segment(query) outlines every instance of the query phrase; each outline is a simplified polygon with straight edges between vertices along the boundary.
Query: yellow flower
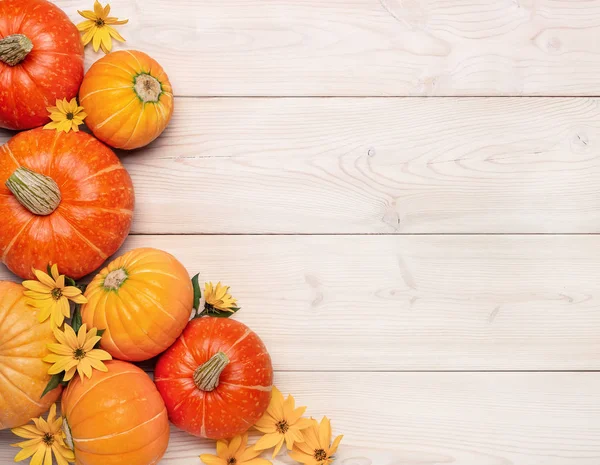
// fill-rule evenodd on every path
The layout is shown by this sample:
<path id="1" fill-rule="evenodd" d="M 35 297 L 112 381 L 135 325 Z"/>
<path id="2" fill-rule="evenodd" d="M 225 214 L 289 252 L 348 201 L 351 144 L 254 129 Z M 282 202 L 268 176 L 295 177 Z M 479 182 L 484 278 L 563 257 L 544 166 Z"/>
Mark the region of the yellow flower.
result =
<path id="1" fill-rule="evenodd" d="M 304 442 L 304 437 L 302 431 L 308 428 L 312 425 L 312 420 L 302 417 L 307 407 L 295 408 L 295 399 L 290 394 L 286 400 L 277 388 L 273 386 L 273 392 L 270 404 L 266 412 L 254 427 L 265 434 L 255 445 L 256 450 L 265 450 L 274 447 L 273 458 L 277 455 L 285 442 L 288 450 L 292 450 L 295 442 Z"/>
<path id="2" fill-rule="evenodd" d="M 222 286 L 220 282 L 213 288 L 212 282 L 210 282 L 205 284 L 205 293 L 206 309 L 210 311 L 213 310 L 219 310 L 233 313 L 236 310 L 237 302 L 229 293 L 229 286 Z"/>
<path id="3" fill-rule="evenodd" d="M 12 444 L 13 447 L 19 447 L 23 449 L 16 455 L 14 461 L 18 462 L 31 457 L 30 465 L 47 465 L 52 463 L 52 454 L 55 457 L 58 465 L 68 465 L 68 462 L 75 462 L 74 452 L 68 448 L 65 443 L 65 434 L 62 429 L 62 425 L 63 421 L 62 417 L 55 418 L 56 414 L 56 404 L 52 404 L 47 421 L 41 417 L 32 419 L 35 425 L 27 425 L 10 430 L 16 435 L 27 440 L 16 444 Z"/>
<path id="4" fill-rule="evenodd" d="M 100 341 L 101 337 L 97 335 L 97 329 L 93 328 L 88 332 L 85 323 L 79 329 L 77 335 L 71 326 L 66 325 L 64 331 L 54 329 L 54 335 L 60 344 L 48 344 L 48 349 L 54 353 L 45 357 L 43 361 L 55 364 L 48 370 L 48 374 L 53 375 L 65 371 L 64 381 L 68 381 L 72 379 L 77 370 L 82 381 L 85 374 L 89 379 L 92 375 L 92 368 L 105 372 L 109 371 L 103 361 L 112 359 L 111 355 L 105 351 L 100 349 L 94 349 L 94 346 Z"/>
<path id="5" fill-rule="evenodd" d="M 44 129 L 55 129 L 67 133 L 72 130 L 75 132 L 79 132 L 79 127 L 87 115 L 84 111 L 83 107 L 78 106 L 77 100 L 74 98 L 68 103 L 66 99 L 58 100 L 56 102 L 56 106 L 46 108 L 52 121 L 44 126 Z"/>
<path id="6" fill-rule="evenodd" d="M 334 459 L 333 455 L 337 452 L 338 447 L 343 437 L 342 435 L 338 436 L 331 445 L 331 438 L 332 434 L 330 420 L 325 416 L 320 423 L 313 419 L 311 427 L 303 431 L 305 441 L 294 445 L 294 450 L 288 455 L 293 459 L 306 465 L 329 465 L 333 463 Z"/>
<path id="7" fill-rule="evenodd" d="M 51 276 L 39 270 L 33 270 L 38 280 L 28 280 L 23 282 L 23 286 L 27 289 L 24 294 L 28 299 L 26 300 L 28 304 L 41 310 L 37 320 L 44 323 L 50 316 L 52 327 L 58 327 L 62 325 L 65 318 L 70 318 L 70 311 L 69 300 L 79 304 L 87 303 L 87 299 L 82 294 L 81 290 L 74 286 L 65 286 L 65 276 L 59 274 L 56 264 L 51 267 Z"/>
<path id="8" fill-rule="evenodd" d="M 247 448 L 248 434 L 241 436 L 236 436 L 229 442 L 226 440 L 219 440 L 216 445 L 217 455 L 207 454 L 200 455 L 200 459 L 207 465 L 273 465 L 269 460 L 256 457 L 262 452 L 256 450 L 252 447 Z"/>
<path id="9" fill-rule="evenodd" d="M 118 18 L 108 16 L 110 12 L 110 5 L 108 4 L 104 7 L 96 0 L 94 4 L 94 11 L 86 10 L 77 12 L 87 20 L 77 24 L 78 31 L 84 32 L 82 39 L 84 46 L 93 41 L 93 47 L 96 52 L 101 48 L 107 55 L 112 49 L 112 38 L 125 43 L 125 39 L 110 25 L 121 25 L 126 24 L 129 20 L 118 20 Z"/>

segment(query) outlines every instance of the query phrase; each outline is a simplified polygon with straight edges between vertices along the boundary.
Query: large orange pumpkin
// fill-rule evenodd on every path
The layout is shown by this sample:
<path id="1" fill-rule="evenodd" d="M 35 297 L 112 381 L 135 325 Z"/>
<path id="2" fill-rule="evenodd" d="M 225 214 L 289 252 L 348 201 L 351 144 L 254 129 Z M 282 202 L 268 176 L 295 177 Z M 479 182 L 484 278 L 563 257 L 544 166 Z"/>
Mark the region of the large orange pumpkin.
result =
<path id="1" fill-rule="evenodd" d="M 178 427 L 196 436 L 214 439 L 229 438 L 245 432 L 261 418 L 270 403 L 273 379 L 271 359 L 261 339 L 245 325 L 235 320 L 211 317 L 204 317 L 191 321 L 177 342 L 159 358 L 155 371 L 155 382 L 167 406 L 170 420 Z"/>
<path id="2" fill-rule="evenodd" d="M 0 216 L 2 223 L 0 230 L 0 256 L 11 271 L 23 278 L 33 278 L 32 267 L 45 270 L 49 263 L 56 263 L 61 273 L 77 279 L 95 270 L 122 245 L 130 229 L 134 203 L 133 187 L 129 175 L 116 156 L 110 149 L 88 134 L 81 132 L 64 133 L 40 128 L 18 134 L 0 149 Z"/>
<path id="3" fill-rule="evenodd" d="M 102 348 L 118 359 L 132 361 L 140 361 L 150 359 L 167 349 L 179 336 L 189 320 L 193 305 L 193 288 L 187 271 L 177 259 L 166 252 L 150 248 L 141 248 L 133 250 L 114 260 L 96 276 L 86 289 L 85 295 L 89 302 L 82 307 L 82 319 L 88 326 L 106 330 L 102 339 Z"/>
<path id="4" fill-rule="evenodd" d="M 173 91 L 165 71 L 154 59 L 142 52 L 125 50 L 110 53 L 93 64 L 85 76 L 80 91 L 80 102 L 87 114 L 86 123 L 96 137 L 112 147 L 129 150 L 145 146 L 154 140 L 163 132 L 170 120 L 173 110 Z"/>
<path id="5" fill-rule="evenodd" d="M 28 422 L 30 418 L 40 416 L 60 395 L 62 389 L 58 388 L 41 397 L 50 377 L 47 372 L 50 366 L 42 360 L 48 353 L 47 344 L 56 342 L 52 333 L 49 320 L 40 324 L 37 319 L 39 310 L 26 305 L 23 293 L 24 289 L 21 285 L 10 282 L 0 282 L 0 430 L 20 426 Z"/>
<path id="6" fill-rule="evenodd" d="M 71 99 L 76 96 L 83 77 L 83 47 L 78 30 L 63 11 L 53 4 L 45 0 L 0 0 L 0 127 L 21 130 L 40 126 L 49 121 L 47 107 L 55 104 L 56 99 Z"/>
<path id="7" fill-rule="evenodd" d="M 108 369 L 106 373 L 94 370 L 91 379 L 75 377 L 69 384 L 62 397 L 62 408 L 67 436 L 67 442 L 75 451 L 76 465 L 154 465 L 158 463 L 166 451 L 169 438 L 169 424 L 166 409 L 160 395 L 148 375 L 139 368 L 129 363 L 118 361 L 110 361 L 105 363 Z"/>

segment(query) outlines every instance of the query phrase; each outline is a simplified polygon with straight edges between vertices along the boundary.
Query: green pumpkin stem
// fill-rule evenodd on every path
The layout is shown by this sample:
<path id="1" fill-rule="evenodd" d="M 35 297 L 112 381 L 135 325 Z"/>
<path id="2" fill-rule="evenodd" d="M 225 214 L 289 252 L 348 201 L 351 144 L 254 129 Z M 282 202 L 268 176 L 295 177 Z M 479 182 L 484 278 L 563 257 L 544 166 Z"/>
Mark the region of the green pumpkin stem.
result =
<path id="1" fill-rule="evenodd" d="M 205 363 L 197 368 L 193 376 L 194 382 L 199 389 L 206 392 L 210 392 L 217 388 L 219 384 L 219 379 L 221 374 L 230 361 L 226 354 L 222 352 L 218 352 Z"/>
<path id="2" fill-rule="evenodd" d="M 28 209 L 31 213 L 42 216 L 47 216 L 54 212 L 61 202 L 61 195 L 59 187 L 53 179 L 49 177 L 24 167 L 18 167 L 8 179 L 5 184 L 21 205 Z"/>
<path id="3" fill-rule="evenodd" d="M 15 66 L 22 62 L 33 49 L 33 44 L 29 38 L 22 34 L 12 34 L 0 40 L 0 61 L 10 66 Z"/>

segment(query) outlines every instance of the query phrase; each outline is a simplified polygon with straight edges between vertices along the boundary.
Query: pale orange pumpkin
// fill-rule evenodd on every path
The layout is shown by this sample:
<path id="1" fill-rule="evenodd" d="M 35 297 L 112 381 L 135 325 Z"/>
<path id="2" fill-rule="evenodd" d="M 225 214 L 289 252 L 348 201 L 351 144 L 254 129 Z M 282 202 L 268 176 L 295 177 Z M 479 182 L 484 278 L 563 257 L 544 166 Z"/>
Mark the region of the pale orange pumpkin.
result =
<path id="1" fill-rule="evenodd" d="M 66 443 L 74 449 L 77 465 L 154 465 L 158 463 L 166 451 L 169 438 L 169 425 L 167 413 L 164 403 L 154 384 L 147 374 L 139 368 L 129 363 L 113 360 L 106 363 L 107 373 L 94 370 L 91 378 L 82 380 L 77 376 L 70 382 L 62 397 L 62 408 L 67 436 Z"/>
<path id="2" fill-rule="evenodd" d="M 88 326 L 106 330 L 101 341 L 102 348 L 110 353 L 114 358 L 130 361 L 141 361 L 149 359 L 165 351 L 181 334 L 189 320 L 193 305 L 193 288 L 187 270 L 176 258 L 164 251 L 150 248 L 142 248 L 133 250 L 114 260 L 96 276 L 86 289 L 85 295 L 89 302 L 82 307 L 82 319 Z"/>
<path id="3" fill-rule="evenodd" d="M 49 320 L 43 323 L 37 321 L 39 310 L 26 305 L 23 286 L 10 282 L 0 282 L 0 430 L 20 426 L 26 423 L 33 417 L 37 417 L 47 410 L 59 397 L 61 389 L 57 388 L 42 397 L 41 396 L 50 379 L 47 371 L 51 366 L 41 360 L 49 354 L 47 344 L 56 342 L 51 329 Z"/>
<path id="4" fill-rule="evenodd" d="M 80 91 L 80 103 L 87 113 L 86 124 L 98 139 L 113 147 L 128 150 L 143 147 L 157 138 L 164 130 L 170 121 L 173 110 L 173 91 L 167 75 L 163 69 L 154 59 L 142 52 L 125 50 L 111 53 L 94 63 L 85 76 Z"/>

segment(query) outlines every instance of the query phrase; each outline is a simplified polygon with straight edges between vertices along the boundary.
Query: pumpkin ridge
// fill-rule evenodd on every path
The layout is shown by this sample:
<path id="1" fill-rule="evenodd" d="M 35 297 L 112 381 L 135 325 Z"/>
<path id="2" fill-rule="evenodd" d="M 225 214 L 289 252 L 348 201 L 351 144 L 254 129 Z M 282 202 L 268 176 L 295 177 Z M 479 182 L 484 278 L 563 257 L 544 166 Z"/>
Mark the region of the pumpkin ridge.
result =
<path id="1" fill-rule="evenodd" d="M 219 385 L 226 385 L 235 388 L 240 388 L 252 390 L 256 390 L 266 392 L 271 392 L 272 390 L 272 386 L 262 386 L 260 385 L 248 386 L 237 384 L 231 383 L 224 381 L 219 383 L 221 384 Z"/>
<path id="2" fill-rule="evenodd" d="M 139 68 L 140 72 L 144 72 L 144 68 L 136 56 L 129 50 L 125 50 L 123 51 L 127 53 L 136 61 Z M 133 67 L 132 67 L 132 68 L 136 69 Z"/>
<path id="3" fill-rule="evenodd" d="M 131 428 L 127 430 L 114 433 L 108 435 L 91 438 L 79 439 L 73 438 L 73 441 L 77 443 L 84 443 L 98 440 L 102 440 L 114 438 L 128 433 L 136 429 L 146 425 L 152 422 L 161 416 L 167 413 L 166 408 L 162 408 L 164 409 L 156 415 L 150 419 Z"/>
<path id="4" fill-rule="evenodd" d="M 0 369 L 0 376 L 7 380 L 8 385 L 13 386 L 15 390 L 24 396 L 28 401 L 37 406 L 41 408 L 45 407 L 44 406 L 44 405 L 39 403 L 34 400 L 18 386 L 12 382 L 9 376 L 8 376 Z M 0 368 L 3 366 L 4 365 L 0 365 Z"/>
<path id="5" fill-rule="evenodd" d="M 130 105 L 138 100 L 137 96 L 134 96 L 130 102 L 129 102 L 123 107 L 119 110 L 114 113 L 100 123 L 96 125 L 96 129 L 101 129 L 109 122 L 127 109 Z M 121 128 L 120 124 L 115 132 L 115 133 L 119 131 Z M 114 135 L 113 133 L 111 136 Z"/>
<path id="6" fill-rule="evenodd" d="M 177 322 L 177 319 L 171 314 L 155 299 L 151 296 L 149 295 L 145 292 L 139 291 L 141 293 L 149 300 L 153 302 L 159 310 L 172 320 Z"/>
<path id="7" fill-rule="evenodd" d="M 127 324 L 122 322 L 124 321 L 121 318 L 121 311 L 126 312 L 122 307 L 113 309 L 116 310 L 112 313 L 116 314 L 116 317 L 123 328 L 124 331 L 132 342 L 135 340 L 132 337 Z M 146 332 L 139 325 L 136 320 L 136 326 L 138 326 L 143 333 L 152 341 L 152 343 L 158 346 L 155 341 L 150 338 Z M 152 353 L 145 350 L 136 344 L 136 349 L 143 353 L 151 355 Z M 107 322 L 108 324 L 108 317 Z M 106 294 L 109 295 L 109 293 Z"/>
<path id="8" fill-rule="evenodd" d="M 6 347 L 7 343 L 14 341 L 15 339 L 24 334 L 35 328 L 32 326 L 30 326 L 19 332 L 11 337 L 7 340 L 1 342 L 0 345 L 0 350 Z"/>
<path id="9" fill-rule="evenodd" d="M 4 313 L 2 318 L 0 321 L 0 331 L 2 328 L 2 326 L 6 320 L 7 317 L 12 311 L 19 301 L 21 296 L 20 295 L 16 295 L 15 301 L 10 304 L 7 308 L 4 308 Z M 2 344 L 0 344 L 1 348 Z"/>
<path id="10" fill-rule="evenodd" d="M 97 382 L 88 389 L 79 395 L 79 397 L 76 402 L 73 402 L 72 405 L 76 405 L 89 393 L 94 390 L 97 386 L 106 381 L 115 377 L 126 374 L 141 374 L 137 371 L 124 371 L 122 372 L 115 373 L 105 377 Z M 68 417 L 70 414 L 67 412 L 66 416 Z M 72 428 L 73 424 L 69 422 Z"/>
<path id="11" fill-rule="evenodd" d="M 32 83 L 34 84 L 35 88 L 42 98 L 42 99 L 45 103 L 46 106 L 50 106 L 50 104 L 46 96 L 41 90 L 41 89 L 45 89 L 45 87 L 40 85 L 31 75 L 25 66 L 22 66 L 21 69 L 29 78 Z"/>
<path id="12" fill-rule="evenodd" d="M 80 239 L 99 255 L 103 259 L 101 260 L 106 260 L 109 256 L 106 254 L 96 246 L 79 231 L 73 224 L 73 223 L 66 218 L 62 214 L 61 216 L 72 229 Z"/>
<path id="13" fill-rule="evenodd" d="M 247 328 L 244 334 L 229 347 L 225 353 L 230 356 L 231 351 L 240 343 L 248 337 L 252 332 L 251 328 Z"/>
<path id="14" fill-rule="evenodd" d="M 160 344 L 151 337 L 147 332 L 140 324 L 137 319 L 133 316 L 134 314 L 126 310 L 125 311 L 125 306 L 122 306 L 122 311 L 128 315 L 133 323 L 143 332 L 146 336 L 150 340 L 158 347 L 162 347 L 162 344 Z M 123 292 L 129 296 L 129 300 L 136 301 L 138 307 L 142 307 L 130 293 L 123 289 L 119 290 Z M 157 325 L 161 332 L 170 339 L 173 339 L 172 336 L 167 333 L 165 333 L 161 325 Z M 159 304 L 155 302 L 156 307 L 162 308 Z M 136 317 L 139 312 L 135 312 Z M 173 317 L 169 314 L 173 319 Z"/>
<path id="15" fill-rule="evenodd" d="M 113 171 L 122 170 L 124 169 L 123 165 L 120 162 L 115 164 L 98 171 L 82 179 L 78 179 L 77 181 L 78 183 L 82 183 L 94 178 L 100 175 L 102 175 Z"/>
<path id="16" fill-rule="evenodd" d="M 123 90 L 132 88 L 132 86 L 124 86 L 120 87 L 104 88 L 90 92 L 80 99 L 80 104 L 83 104 L 84 100 L 93 95 L 106 91 Z"/>
<path id="17" fill-rule="evenodd" d="M 133 138 L 138 128 L 143 116 L 144 116 L 144 106 L 141 107 L 138 119 L 131 133 L 131 134 L 125 143 L 125 145 L 128 145 Z"/>
<path id="18" fill-rule="evenodd" d="M 21 167 L 21 165 L 17 160 L 12 151 L 8 145 L 9 144 L 5 144 L 3 147 L 7 152 L 9 157 L 10 157 L 15 164 L 17 168 Z"/>

